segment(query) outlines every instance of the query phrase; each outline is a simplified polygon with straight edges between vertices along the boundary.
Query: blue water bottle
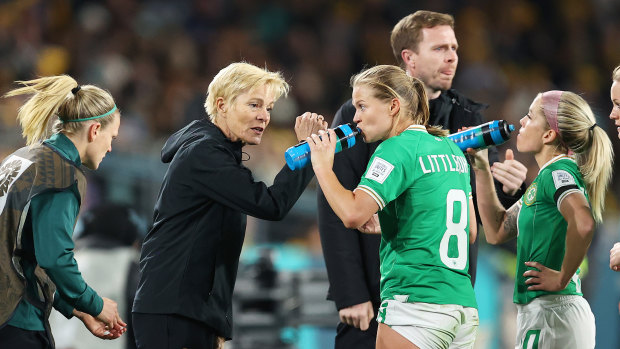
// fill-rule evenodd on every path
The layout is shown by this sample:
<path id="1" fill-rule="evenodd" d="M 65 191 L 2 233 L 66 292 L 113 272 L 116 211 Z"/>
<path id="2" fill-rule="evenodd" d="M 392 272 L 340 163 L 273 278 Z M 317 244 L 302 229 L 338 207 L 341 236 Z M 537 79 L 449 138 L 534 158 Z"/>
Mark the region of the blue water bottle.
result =
<path id="1" fill-rule="evenodd" d="M 291 170 L 302 169 L 310 163 L 310 155 L 311 151 L 309 146 L 305 140 L 289 148 L 285 152 L 285 159 L 288 166 Z M 334 130 L 338 138 L 338 142 L 336 145 L 335 153 L 337 153 L 344 149 L 346 149 L 354 146 L 356 142 L 355 137 L 360 131 L 351 123 L 337 126 Z"/>
<path id="2" fill-rule="evenodd" d="M 504 120 L 495 120 L 460 132 L 448 135 L 448 138 L 455 142 L 464 153 L 467 148 L 484 149 L 494 145 L 499 145 L 510 139 L 510 134 L 514 129 L 514 125 L 508 123 Z"/>

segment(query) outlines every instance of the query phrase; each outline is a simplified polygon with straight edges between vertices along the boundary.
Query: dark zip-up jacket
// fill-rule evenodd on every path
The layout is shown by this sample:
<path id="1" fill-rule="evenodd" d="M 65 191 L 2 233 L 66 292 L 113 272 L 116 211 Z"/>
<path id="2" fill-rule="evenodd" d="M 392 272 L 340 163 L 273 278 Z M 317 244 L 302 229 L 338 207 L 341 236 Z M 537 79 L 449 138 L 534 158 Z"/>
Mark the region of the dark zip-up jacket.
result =
<path id="1" fill-rule="evenodd" d="M 170 164 L 163 181 L 154 210 L 154 226 L 146 236 L 142 249 L 140 264 L 141 275 L 133 309 L 136 313 L 177 314 L 203 322 L 219 335 L 228 339 L 232 338 L 232 296 L 242 244 L 244 239 L 247 215 L 269 220 L 280 220 L 288 213 L 313 176 L 311 165 L 302 170 L 292 171 L 285 165 L 277 175 L 272 186 L 254 180 L 251 171 L 242 165 L 242 142 L 231 142 L 210 120 L 202 119 L 193 122 L 170 137 L 162 149 L 162 161 Z"/>

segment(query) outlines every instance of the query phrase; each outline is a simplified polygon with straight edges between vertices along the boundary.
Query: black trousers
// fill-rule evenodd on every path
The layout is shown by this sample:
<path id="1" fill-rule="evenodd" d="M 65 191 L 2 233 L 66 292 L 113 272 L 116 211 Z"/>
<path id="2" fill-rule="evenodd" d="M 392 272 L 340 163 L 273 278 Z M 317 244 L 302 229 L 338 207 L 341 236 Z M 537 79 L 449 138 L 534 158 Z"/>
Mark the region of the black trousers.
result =
<path id="1" fill-rule="evenodd" d="M 137 349 L 215 349 L 217 345 L 217 336 L 212 329 L 207 326 L 203 323 L 186 317 L 172 314 L 157 314 L 133 313 L 133 326 Z"/>
<path id="2" fill-rule="evenodd" d="M 0 348 L 17 348 L 40 349 L 53 349 L 53 346 L 45 331 L 36 331 L 26 330 L 13 326 L 7 325 L 0 330 Z"/>
<path id="3" fill-rule="evenodd" d="M 337 328 L 337 333 L 335 339 L 335 349 L 347 349 L 351 348 L 360 349 L 375 349 L 377 332 L 378 328 L 378 323 L 375 318 L 373 318 L 368 329 L 364 331 L 349 325 L 339 322 Z"/>

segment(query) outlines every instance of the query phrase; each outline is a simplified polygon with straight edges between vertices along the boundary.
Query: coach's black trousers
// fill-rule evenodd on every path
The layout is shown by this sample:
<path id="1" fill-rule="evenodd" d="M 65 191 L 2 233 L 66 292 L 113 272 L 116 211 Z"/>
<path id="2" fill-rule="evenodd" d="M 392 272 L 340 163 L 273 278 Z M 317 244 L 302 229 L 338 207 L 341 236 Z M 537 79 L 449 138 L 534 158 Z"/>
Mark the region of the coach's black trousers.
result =
<path id="1" fill-rule="evenodd" d="M 368 330 L 364 331 L 352 326 L 339 322 L 337 328 L 337 334 L 335 338 L 335 349 L 347 349 L 351 348 L 360 349 L 375 349 L 376 339 L 378 327 L 378 324 L 375 317 L 370 322 Z"/>
<path id="2" fill-rule="evenodd" d="M 183 348 L 192 349 L 215 349 L 217 345 L 217 335 L 206 325 L 198 321 L 182 316 L 171 314 L 157 314 L 133 313 L 133 325 L 137 349 L 179 349 Z"/>

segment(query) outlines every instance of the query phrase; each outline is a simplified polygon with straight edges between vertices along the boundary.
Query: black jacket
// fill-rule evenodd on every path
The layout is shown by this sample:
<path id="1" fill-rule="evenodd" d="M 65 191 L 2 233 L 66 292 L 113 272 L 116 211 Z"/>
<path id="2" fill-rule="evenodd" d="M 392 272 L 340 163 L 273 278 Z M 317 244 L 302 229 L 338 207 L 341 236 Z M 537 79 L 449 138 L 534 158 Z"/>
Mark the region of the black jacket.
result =
<path id="1" fill-rule="evenodd" d="M 154 211 L 154 225 L 144 240 L 140 263 L 141 276 L 132 312 L 181 315 L 203 322 L 225 338 L 232 338 L 232 295 L 236 277 L 240 253 L 245 233 L 247 214 L 263 219 L 272 220 L 281 220 L 295 203 L 313 176 L 311 166 L 294 172 L 285 167 L 278 173 L 271 188 L 254 180 L 251 171 L 242 165 L 242 143 L 229 141 L 219 129 L 207 119 L 193 122 L 170 137 L 162 149 L 162 161 L 170 164 L 164 178 Z"/>
<path id="2" fill-rule="evenodd" d="M 320 189 L 318 195 L 318 207 L 319 229 L 330 285 L 327 298 L 335 302 L 337 310 L 371 300 L 376 310 L 380 303 L 379 247 L 381 238 L 379 235 L 363 234 L 354 229 L 346 229 L 329 205 Z M 437 98 L 430 101 L 430 125 L 440 125 L 454 133 L 461 127 L 478 125 L 484 122 L 481 113 L 487 106 L 470 100 L 453 89 L 444 92 Z M 366 169 L 369 160 L 379 143 L 364 143 L 359 134 L 355 146 L 335 155 L 334 170 L 338 178 L 345 188 L 352 190 L 356 187 Z M 350 100 L 343 104 L 336 114 L 332 126 L 352 122 L 355 113 L 355 109 Z M 522 192 L 521 189 L 514 198 L 504 194 L 501 185 L 496 181 L 496 190 L 503 205 L 509 207 L 518 200 Z M 470 246 L 470 274 L 474 283 L 475 278 L 477 240 L 475 245 Z M 498 152 L 493 147 L 488 150 L 490 163 L 498 161 Z M 472 169 L 471 174 L 472 189 L 475 197 L 475 179 Z"/>

